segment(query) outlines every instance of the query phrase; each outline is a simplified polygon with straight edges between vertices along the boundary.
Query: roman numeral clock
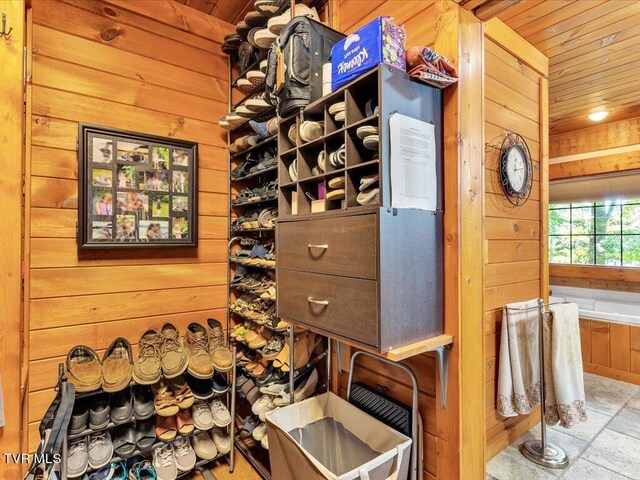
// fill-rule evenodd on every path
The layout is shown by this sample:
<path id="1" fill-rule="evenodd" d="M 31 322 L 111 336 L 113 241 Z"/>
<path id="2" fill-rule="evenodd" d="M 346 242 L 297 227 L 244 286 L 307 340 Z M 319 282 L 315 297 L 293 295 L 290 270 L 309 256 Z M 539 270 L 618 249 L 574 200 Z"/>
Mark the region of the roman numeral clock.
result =
<path id="1" fill-rule="evenodd" d="M 516 133 L 510 133 L 505 136 L 502 142 L 500 149 L 498 174 L 503 192 L 508 201 L 515 206 L 520 206 L 527 202 L 530 196 L 533 182 L 533 169 L 530 151 L 526 142 L 522 136 Z"/>

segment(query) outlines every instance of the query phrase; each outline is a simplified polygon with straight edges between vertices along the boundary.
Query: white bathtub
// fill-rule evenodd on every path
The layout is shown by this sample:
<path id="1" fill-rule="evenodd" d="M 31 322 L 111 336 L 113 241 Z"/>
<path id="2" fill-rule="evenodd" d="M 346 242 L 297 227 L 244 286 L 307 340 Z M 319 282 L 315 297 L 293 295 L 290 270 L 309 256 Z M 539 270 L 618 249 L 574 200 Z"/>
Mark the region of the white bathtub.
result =
<path id="1" fill-rule="evenodd" d="M 621 292 L 573 287 L 551 286 L 552 295 L 549 302 L 569 301 L 578 304 L 580 317 L 589 319 L 606 321 L 636 326 L 640 326 L 640 293 Z"/>

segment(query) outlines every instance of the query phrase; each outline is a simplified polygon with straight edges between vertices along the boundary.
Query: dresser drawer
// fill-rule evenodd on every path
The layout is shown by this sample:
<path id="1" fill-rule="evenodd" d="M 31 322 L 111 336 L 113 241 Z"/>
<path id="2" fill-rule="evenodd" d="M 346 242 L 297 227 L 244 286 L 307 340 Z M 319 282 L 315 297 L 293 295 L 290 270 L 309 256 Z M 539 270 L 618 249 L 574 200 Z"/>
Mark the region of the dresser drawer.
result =
<path id="1" fill-rule="evenodd" d="M 277 274 L 278 296 L 278 315 L 286 320 L 299 321 L 314 327 L 376 347 L 378 346 L 377 282 L 369 280 L 285 270 L 279 267 Z"/>
<path id="2" fill-rule="evenodd" d="M 376 214 L 371 214 L 303 221 L 283 222 L 278 224 L 277 249 L 278 267 L 287 269 L 371 279 L 376 279 L 377 241 Z"/>

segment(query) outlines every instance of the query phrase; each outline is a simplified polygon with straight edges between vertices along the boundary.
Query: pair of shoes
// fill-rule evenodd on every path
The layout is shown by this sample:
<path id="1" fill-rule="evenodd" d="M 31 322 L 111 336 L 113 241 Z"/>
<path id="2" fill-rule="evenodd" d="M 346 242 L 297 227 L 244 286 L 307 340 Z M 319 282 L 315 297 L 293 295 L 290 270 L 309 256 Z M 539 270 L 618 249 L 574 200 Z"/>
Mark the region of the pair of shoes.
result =
<path id="1" fill-rule="evenodd" d="M 74 385 L 77 392 L 81 393 L 95 391 L 102 388 L 107 392 L 116 392 L 125 388 L 131 383 L 133 358 L 130 342 L 121 337 L 114 340 L 105 352 L 101 362 L 95 351 L 89 347 L 82 345 L 75 346 L 68 352 L 66 360 L 66 372 L 67 380 Z"/>
<path id="2" fill-rule="evenodd" d="M 356 199 L 360 205 L 368 205 L 380 202 L 379 201 L 379 186 L 378 188 L 379 174 L 371 174 L 373 175 L 368 175 L 361 178 L 359 188 L 359 193 Z"/>
<path id="3" fill-rule="evenodd" d="M 149 387 L 134 386 L 133 390 L 128 388 L 110 395 L 106 394 L 100 394 L 93 397 L 89 400 L 79 398 L 74 404 L 71 419 L 69 424 L 68 433 L 72 435 L 77 435 L 88 429 L 99 430 L 106 428 L 111 423 L 117 425 L 129 422 L 134 417 L 138 420 L 149 419 L 153 414 L 153 401 Z"/>
<path id="4" fill-rule="evenodd" d="M 366 149 L 376 151 L 378 150 L 379 142 L 379 138 L 378 129 L 376 126 L 368 125 L 363 125 L 357 129 L 356 134 L 361 139 L 363 144 Z"/>
<path id="5" fill-rule="evenodd" d="M 128 475 L 127 480 L 155 480 L 159 478 L 154 468 L 148 460 L 141 456 L 136 456 L 134 462 L 127 462 L 127 466 L 129 466 L 129 471 Z"/>
<path id="6" fill-rule="evenodd" d="M 321 337 L 312 332 L 305 331 L 295 336 L 294 341 L 294 352 L 295 364 L 293 367 L 294 370 L 298 370 L 307 364 L 312 353 L 321 341 Z M 273 367 L 280 368 L 283 372 L 287 372 L 290 370 L 289 359 L 290 355 L 289 350 L 291 347 L 289 344 L 289 338 L 285 338 L 285 344 L 279 355 L 274 360 Z"/>
<path id="7" fill-rule="evenodd" d="M 173 442 L 156 448 L 153 452 L 153 460 L 152 465 L 157 474 L 158 480 L 175 480 L 180 472 L 187 472 L 193 469 L 196 463 L 196 455 L 189 439 L 181 437 Z"/>
<path id="8" fill-rule="evenodd" d="M 188 359 L 185 351 L 180 341 L 180 336 L 176 327 L 170 323 L 165 323 L 159 333 L 157 329 L 151 328 L 144 332 L 139 341 L 139 353 L 134 365 L 133 378 L 139 384 L 149 385 L 158 382 L 163 374 L 167 378 L 174 378 L 182 374 L 187 369 Z"/>
<path id="9" fill-rule="evenodd" d="M 328 112 L 333 118 L 336 123 L 343 123 L 345 120 L 345 101 L 341 101 L 333 104 L 329 107 Z"/>
<path id="10" fill-rule="evenodd" d="M 310 142 L 315 140 L 321 137 L 324 133 L 324 122 L 320 121 L 305 121 L 302 122 L 298 131 L 299 136 L 302 141 L 306 142 Z"/>
<path id="11" fill-rule="evenodd" d="M 97 471 L 92 473 L 84 478 L 86 479 L 91 480 L 127 480 L 127 469 L 126 464 L 123 460 L 118 462 L 109 464 Z"/>
<path id="12" fill-rule="evenodd" d="M 111 433 L 114 454 L 119 457 L 126 459 L 131 457 L 137 449 L 141 451 L 146 451 L 155 443 L 156 437 L 153 419 L 135 423 L 135 427 L 131 425 L 122 425 L 115 428 Z"/>
<path id="13" fill-rule="evenodd" d="M 216 398 L 209 403 L 203 400 L 199 400 L 192 406 L 191 411 L 194 423 L 199 430 L 209 430 L 216 426 L 222 428 L 228 426 L 231 422 L 231 416 L 229 411 L 222 401 L 220 399 Z"/>
<path id="14" fill-rule="evenodd" d="M 263 394 L 252 406 L 252 411 L 263 423 L 265 420 L 265 414 L 277 408 L 277 406 L 273 401 L 275 397 L 273 395 L 269 395 Z M 262 440 L 261 439 L 255 439 L 258 441 Z"/>
<path id="15" fill-rule="evenodd" d="M 226 378 L 221 373 L 216 371 L 211 379 L 199 379 L 190 375 L 185 375 L 185 378 L 192 392 L 195 399 L 200 400 L 207 400 L 216 395 L 220 395 L 226 393 L 229 389 L 229 385 Z"/>
<path id="16" fill-rule="evenodd" d="M 189 409 L 194 402 L 194 397 L 183 376 L 170 380 L 166 380 L 162 379 L 152 386 L 155 410 L 158 415 L 167 417 L 176 415 L 180 409 Z"/>
<path id="17" fill-rule="evenodd" d="M 156 415 L 155 430 L 156 437 L 163 442 L 172 442 L 179 433 L 182 436 L 187 436 L 192 434 L 195 428 L 195 424 L 189 408 L 184 410 L 180 410 L 177 414 L 168 417 Z"/>
<path id="18" fill-rule="evenodd" d="M 109 431 L 105 431 L 96 433 L 70 441 L 67 456 L 67 476 L 70 478 L 76 478 L 81 476 L 90 468 L 94 470 L 98 470 L 107 465 L 111 460 L 114 450 Z"/>
<path id="19" fill-rule="evenodd" d="M 205 460 L 210 460 L 220 455 L 224 455 L 229 453 L 231 447 L 229 435 L 225 431 L 220 428 L 215 428 L 209 432 L 203 431 L 196 435 L 192 439 L 193 448 L 198 457 Z"/>

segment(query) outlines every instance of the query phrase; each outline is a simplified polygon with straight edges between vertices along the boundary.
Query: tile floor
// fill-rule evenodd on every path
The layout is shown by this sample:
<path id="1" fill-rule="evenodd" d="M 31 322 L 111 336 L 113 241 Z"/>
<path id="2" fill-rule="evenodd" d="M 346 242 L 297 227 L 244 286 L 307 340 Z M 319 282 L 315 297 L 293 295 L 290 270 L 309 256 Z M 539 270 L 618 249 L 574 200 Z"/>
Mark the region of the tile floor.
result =
<path id="1" fill-rule="evenodd" d="M 640 480 L 640 387 L 635 385 L 590 374 L 585 373 L 585 389 L 588 411 L 588 421 L 571 430 L 557 426 L 547 429 L 549 441 L 562 448 L 570 459 L 570 465 L 566 469 L 558 470 L 543 468 L 529 461 L 519 452 L 519 446 L 523 441 L 540 436 L 539 426 L 532 429 L 492 459 L 487 465 L 487 480 L 552 480 L 556 479 L 571 480 Z"/>

